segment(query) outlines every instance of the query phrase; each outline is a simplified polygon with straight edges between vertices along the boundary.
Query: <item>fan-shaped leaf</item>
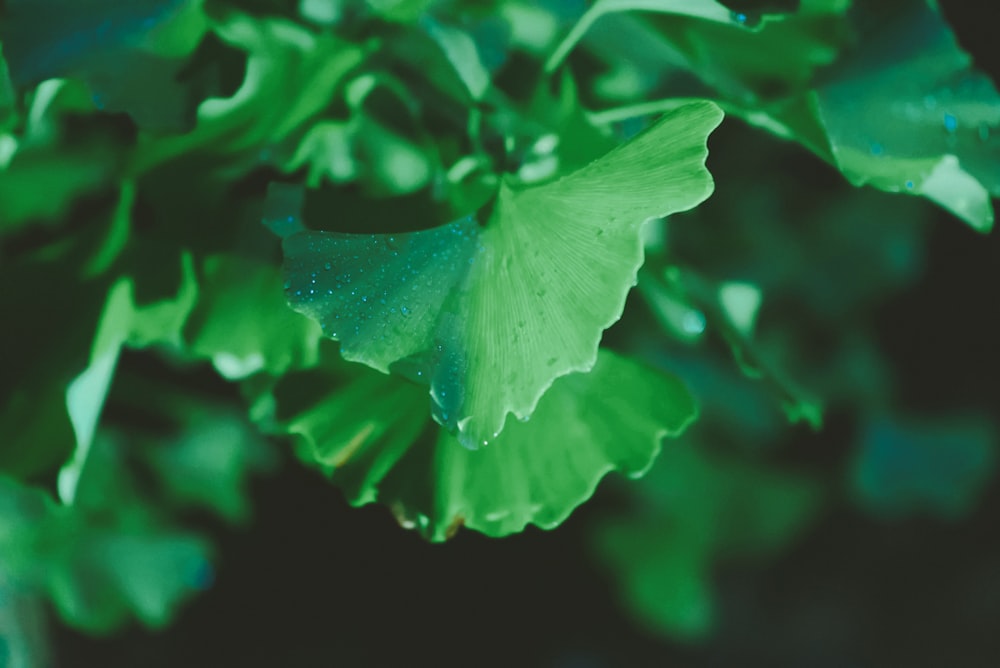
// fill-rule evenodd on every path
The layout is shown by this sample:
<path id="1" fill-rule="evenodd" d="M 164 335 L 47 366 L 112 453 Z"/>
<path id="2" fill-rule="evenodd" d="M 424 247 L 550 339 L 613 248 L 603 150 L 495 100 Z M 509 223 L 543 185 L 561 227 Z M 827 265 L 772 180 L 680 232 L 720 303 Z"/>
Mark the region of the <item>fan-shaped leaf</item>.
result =
<path id="1" fill-rule="evenodd" d="M 554 378 L 593 366 L 602 331 L 618 319 L 643 257 L 640 229 L 645 220 L 691 208 L 711 194 L 713 182 L 704 165 L 706 136 L 721 122 L 721 111 L 712 103 L 693 103 L 674 110 L 654 127 L 600 159 L 558 181 L 521 190 L 502 184 L 493 216 L 485 229 L 470 219 L 426 231 L 395 235 L 354 235 L 324 232 L 298 232 L 285 239 L 287 294 L 293 308 L 321 322 L 328 336 L 341 341 L 343 357 L 386 372 L 392 368 L 429 383 L 436 419 L 454 431 L 465 446 L 478 446 L 499 435 L 509 412 L 526 419 Z"/>
<path id="2" fill-rule="evenodd" d="M 274 400 L 274 425 L 278 431 L 298 435 L 302 457 L 329 471 L 354 505 L 380 501 L 390 506 L 403 526 L 419 529 L 429 539 L 442 541 L 463 525 L 495 537 L 521 531 L 529 522 L 548 529 L 560 524 L 575 507 L 591 496 L 599 480 L 612 469 L 633 477 L 642 474 L 654 460 L 664 435 L 678 435 L 695 417 L 697 410 L 690 395 L 677 379 L 603 351 L 593 372 L 561 377 L 544 397 L 529 421 L 511 423 L 489 447 L 473 450 L 463 448 L 451 434 L 430 424 L 424 412 L 421 388 L 408 382 L 367 371 L 348 381 L 344 367 L 287 375 L 264 404 Z"/>

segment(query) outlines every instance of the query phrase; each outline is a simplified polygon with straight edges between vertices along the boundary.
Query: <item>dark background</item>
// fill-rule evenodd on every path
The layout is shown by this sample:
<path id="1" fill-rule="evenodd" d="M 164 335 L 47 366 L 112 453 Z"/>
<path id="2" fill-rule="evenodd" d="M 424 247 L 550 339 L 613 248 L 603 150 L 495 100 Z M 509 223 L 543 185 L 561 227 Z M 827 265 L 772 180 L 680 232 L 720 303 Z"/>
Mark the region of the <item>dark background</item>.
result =
<path id="1" fill-rule="evenodd" d="M 446 545 L 430 545 L 398 527 L 384 508 L 349 509 L 337 489 L 289 459 L 278 473 L 255 483 L 255 515 L 246 529 L 214 528 L 219 554 L 216 585 L 189 603 L 168 630 L 152 632 L 135 627 L 109 638 L 92 638 L 61 627 L 54 632 L 59 667 L 291 666 L 538 665 L 561 667 L 635 666 L 748 667 L 753 666 L 986 668 L 1000 664 L 1000 484 L 994 483 L 974 513 L 959 523 L 925 520 L 881 523 L 845 509 L 829 512 L 790 549 L 765 565 L 732 564 L 717 571 L 718 621 L 709 642 L 687 645 L 645 632 L 615 596 L 613 579 L 589 556 L 587 522 L 625 503 L 614 486 L 604 486 L 555 533 L 536 530 L 498 541 L 464 531 Z M 931 234 L 926 272 L 914 287 L 893 299 L 879 315 L 881 347 L 889 356 L 913 406 L 941 400 L 952 406 L 1000 407 L 1000 322 L 995 313 L 1000 275 L 1000 245 L 995 234 L 983 237 L 941 212 Z M 1000 68 L 993 3 L 941 2 L 964 47 L 997 81 Z M 797 445 L 821 466 L 844 467 L 835 424 Z M 788 179 L 803 178 L 816 161 L 803 153 L 801 164 L 788 165 Z"/>

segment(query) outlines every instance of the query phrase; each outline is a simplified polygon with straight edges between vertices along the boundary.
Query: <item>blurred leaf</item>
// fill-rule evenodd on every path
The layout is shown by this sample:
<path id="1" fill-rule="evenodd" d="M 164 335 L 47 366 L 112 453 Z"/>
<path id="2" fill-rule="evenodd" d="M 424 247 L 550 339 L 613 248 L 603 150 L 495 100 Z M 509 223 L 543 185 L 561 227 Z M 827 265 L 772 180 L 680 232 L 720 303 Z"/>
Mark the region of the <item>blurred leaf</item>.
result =
<path id="1" fill-rule="evenodd" d="M 76 627 L 99 632 L 110 631 L 133 614 L 149 626 L 164 626 L 182 599 L 206 585 L 208 546 L 198 537 L 157 527 L 142 512 L 126 511 L 112 520 L 107 514 L 87 513 L 56 505 L 43 493 L 0 476 L 0 561 L 20 587 L 30 587 L 48 594 L 65 621 Z"/>
<path id="2" fill-rule="evenodd" d="M 353 505 L 378 501 L 389 505 L 403 526 L 416 529 L 434 542 L 448 538 L 462 525 L 496 537 L 521 531 L 529 522 L 548 529 L 559 525 L 577 505 L 589 498 L 601 478 L 612 469 L 634 478 L 648 469 L 665 435 L 676 436 L 696 417 L 696 407 L 679 380 L 603 351 L 594 370 L 586 374 L 571 374 L 556 381 L 528 422 L 514 421 L 487 447 L 469 451 L 445 431 L 428 425 L 420 387 L 366 370 L 351 380 L 348 367 L 334 364 L 323 370 L 288 375 L 274 388 L 272 429 L 298 436 L 301 456 L 329 472 Z"/>
<path id="3" fill-rule="evenodd" d="M 0 133 L 10 124 L 16 112 L 16 95 L 13 83 L 10 77 L 9 68 L 6 60 L 3 54 L 3 46 L 0 41 Z M 4 166 L 5 160 L 3 155 L 4 149 L 0 145 L 0 166 Z"/>
<path id="4" fill-rule="evenodd" d="M 769 393 L 777 399 L 791 423 L 803 421 L 818 430 L 823 423 L 823 405 L 815 396 L 801 387 L 774 359 L 754 335 L 757 313 L 763 296 L 758 286 L 745 282 L 718 282 L 709 280 L 690 270 L 668 265 L 660 276 L 652 271 L 644 273 L 642 279 L 643 293 L 669 333 L 687 343 L 697 342 L 705 331 L 714 333 L 730 347 L 737 366 L 744 375 L 765 385 Z"/>
<path id="5" fill-rule="evenodd" d="M 0 232 L 9 233 L 29 223 L 50 222 L 66 214 L 75 202 L 86 195 L 111 189 L 123 163 L 114 146 L 114 129 L 97 123 L 72 134 L 68 127 L 69 121 L 85 102 L 85 91 L 69 82 L 50 80 L 35 90 L 23 132 L 19 136 L 7 135 L 8 157 L 0 162 Z"/>
<path id="6" fill-rule="evenodd" d="M 105 270 L 121 259 L 121 250 L 129 234 L 130 215 L 127 210 L 130 197 L 123 187 L 118 203 L 112 202 L 79 220 L 83 225 L 72 234 L 60 233 L 37 235 L 38 245 L 29 252 L 11 253 L 0 261 L 0 283 L 18 287 L 4 294 L 4 307 L 12 313 L 32 314 L 28 318 L 10 318 L 3 329 L 3 344 L 0 348 L 0 368 L 5 369 L 0 380 L 0 431 L 8 436 L 0 452 L 0 470 L 15 476 L 34 476 L 63 462 L 73 447 L 74 434 L 66 407 L 66 387 L 89 363 L 95 332 L 113 280 Z M 16 248 L 17 237 L 12 238 L 10 249 Z M 0 245 L 0 253 L 6 253 L 7 245 Z"/>
<path id="7" fill-rule="evenodd" d="M 726 23 L 735 21 L 734 14 L 713 0 L 692 3 L 681 0 L 596 0 L 580 18 L 572 29 L 546 61 L 545 70 L 551 73 L 563 62 L 570 51 L 596 21 L 606 14 L 635 11 L 660 12 Z"/>
<path id="8" fill-rule="evenodd" d="M 996 433 L 993 425 L 983 417 L 931 417 L 912 419 L 900 419 L 886 416 L 873 419 L 866 425 L 852 467 L 852 484 L 854 494 L 863 507 L 871 513 L 887 519 L 900 519 L 907 516 L 925 513 L 955 520 L 968 513 L 982 495 L 996 468 Z"/>
<path id="9" fill-rule="evenodd" d="M 926 2 L 905 2 L 906 11 L 891 13 L 872 27 L 855 51 L 836 65 L 827 82 L 815 92 L 815 112 L 826 130 L 832 153 L 831 159 L 854 185 L 868 184 L 886 191 L 922 194 L 982 232 L 991 229 L 994 215 L 989 195 L 1000 197 L 1000 96 L 989 78 L 972 67 L 971 59 L 960 47 L 939 13 Z"/>
<path id="10" fill-rule="evenodd" d="M 276 266 L 231 255 L 212 255 L 202 260 L 201 297 L 186 326 L 185 338 L 190 342 L 190 351 L 196 355 L 209 358 L 218 372 L 227 379 L 241 379 L 261 370 L 278 376 L 290 368 L 314 366 L 318 359 L 318 348 L 321 332 L 317 324 L 288 309 L 282 290 L 280 270 Z"/>
<path id="11" fill-rule="evenodd" d="M 328 33 L 317 34 L 290 22 L 279 19 L 258 19 L 233 13 L 214 29 L 224 42 L 248 53 L 245 79 L 233 97 L 207 99 L 198 109 L 197 126 L 193 132 L 179 136 L 158 138 L 140 146 L 134 159 L 133 170 L 142 173 L 166 161 L 192 153 L 208 150 L 220 155 L 255 162 L 270 162 L 275 148 L 329 105 L 344 76 L 362 61 L 367 48 L 348 43 Z"/>
<path id="12" fill-rule="evenodd" d="M 647 132 L 590 165 L 558 181 L 518 191 L 504 183 L 491 222 L 483 229 L 472 219 L 421 232 L 393 235 L 354 235 L 305 231 L 285 238 L 286 292 L 293 307 L 320 322 L 328 336 L 341 341 L 344 359 L 363 362 L 386 373 L 392 367 L 429 384 L 436 419 L 457 433 L 464 446 L 476 447 L 497 437 L 509 412 L 526 419 L 555 377 L 592 367 L 602 330 L 618 319 L 642 258 L 639 230 L 646 220 L 696 206 L 711 193 L 712 181 L 704 166 L 706 137 L 721 121 L 720 111 L 712 104 L 692 104 L 676 111 Z"/>
<path id="13" fill-rule="evenodd" d="M 711 572 L 720 561 L 734 557 L 758 557 L 780 550 L 802 530 L 819 509 L 821 496 L 815 482 L 800 476 L 773 471 L 731 458 L 708 455 L 688 442 L 678 442 L 665 449 L 659 461 L 636 489 L 647 505 L 636 515 L 603 522 L 595 538 L 598 552 L 619 581 L 622 594 L 634 614 L 653 631 L 689 639 L 704 638 L 711 630 L 714 618 Z"/>
<path id="14" fill-rule="evenodd" d="M 247 480 L 252 473 L 269 470 L 275 462 L 272 453 L 260 441 L 259 435 L 249 429 L 244 420 L 238 420 L 222 414 L 211 420 L 203 420 L 204 424 L 196 424 L 189 430 L 169 449 L 157 450 L 154 460 L 165 483 L 169 486 L 172 497 L 188 504 L 210 509 L 231 523 L 246 522 L 249 518 Z"/>
<path id="15" fill-rule="evenodd" d="M 424 16 L 421 21 L 421 26 L 438 45 L 468 90 L 473 99 L 481 100 L 490 86 L 490 76 L 481 62 L 475 42 L 469 34 L 457 28 L 440 23 L 429 16 Z"/>
<path id="16" fill-rule="evenodd" d="M 364 0 L 369 8 L 386 20 L 401 22 L 414 22 L 432 5 L 435 0 Z"/>
<path id="17" fill-rule="evenodd" d="M 0 34 L 7 47 L 13 80 L 23 87 L 46 79 L 71 77 L 82 80 L 90 91 L 93 105 L 100 109 L 128 112 L 140 127 L 177 130 L 187 128 L 194 92 L 176 80 L 187 59 L 205 33 L 208 22 L 201 9 L 202 0 L 144 0 L 128 3 L 111 0 L 83 0 L 75 2 L 63 0 L 9 0 Z"/>
<path id="18" fill-rule="evenodd" d="M 178 347 L 181 343 L 181 330 L 196 300 L 198 290 L 190 255 L 181 255 L 182 277 L 176 295 L 163 301 L 147 305 L 137 305 L 134 293 L 134 281 L 130 278 L 121 278 L 112 286 L 96 333 L 87 368 L 69 384 L 66 390 L 66 406 L 73 427 L 76 443 L 72 458 L 60 470 L 58 483 L 60 499 L 65 503 L 72 504 L 81 471 L 88 457 L 99 418 L 122 346 L 146 347 L 155 344 Z"/>
<path id="19" fill-rule="evenodd" d="M 615 101 L 631 100 L 637 109 L 663 95 L 664 83 L 668 81 L 674 98 L 685 94 L 711 98 L 733 104 L 734 112 L 752 115 L 799 91 L 805 91 L 821 69 L 835 61 L 841 48 L 850 41 L 851 32 L 846 16 L 848 0 L 803 0 L 797 12 L 777 17 L 755 16 L 753 12 L 732 12 L 713 2 L 671 4 L 703 7 L 703 11 L 664 16 L 644 14 L 645 22 L 623 14 L 613 14 L 596 26 L 587 39 L 586 47 L 611 68 L 632 77 L 638 85 L 625 88 L 633 94 Z M 702 83 L 701 87 L 682 75 L 682 71 Z"/>

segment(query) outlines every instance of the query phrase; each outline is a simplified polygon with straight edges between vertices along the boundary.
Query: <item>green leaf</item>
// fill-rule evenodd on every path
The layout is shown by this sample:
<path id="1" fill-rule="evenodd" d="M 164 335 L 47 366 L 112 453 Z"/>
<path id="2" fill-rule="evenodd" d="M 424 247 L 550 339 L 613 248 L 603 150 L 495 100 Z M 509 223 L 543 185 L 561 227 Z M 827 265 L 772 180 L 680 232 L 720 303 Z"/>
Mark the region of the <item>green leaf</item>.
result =
<path id="1" fill-rule="evenodd" d="M 481 61 L 476 44 L 470 35 L 459 29 L 438 22 L 428 16 L 422 19 L 421 24 L 425 31 L 438 45 L 468 90 L 473 99 L 481 100 L 490 86 L 490 76 Z"/>
<path id="2" fill-rule="evenodd" d="M 185 327 L 185 338 L 189 343 L 189 351 L 197 356 L 209 358 L 219 374 L 229 379 L 243 378 L 259 371 L 280 375 L 288 369 L 312 366 L 318 361 L 318 346 L 322 332 L 315 323 L 288 309 L 282 292 L 280 270 L 273 265 L 232 255 L 212 255 L 202 260 L 201 297 Z"/>
<path id="3" fill-rule="evenodd" d="M 154 468 L 174 500 L 193 506 L 207 508 L 231 523 L 246 523 L 251 516 L 247 485 L 249 477 L 256 472 L 270 470 L 276 462 L 272 452 L 262 440 L 260 434 L 251 430 L 245 419 L 240 419 L 217 406 L 212 415 L 200 415 L 195 410 L 187 428 L 168 446 L 151 450 L 149 455 Z"/>
<path id="4" fill-rule="evenodd" d="M 715 621 L 711 571 L 719 561 L 737 556 L 758 557 L 775 552 L 787 545 L 820 509 L 821 495 L 816 482 L 802 476 L 774 471 L 730 457 L 710 456 L 687 441 L 666 448 L 648 476 L 634 487 L 645 499 L 645 512 L 627 518 L 619 517 L 604 522 L 595 536 L 596 549 L 619 582 L 623 597 L 637 618 L 655 632 L 691 639 L 705 638 Z"/>
<path id="5" fill-rule="evenodd" d="M 868 184 L 885 191 L 924 195 L 979 231 L 989 231 L 994 220 L 990 195 L 1000 197 L 1000 95 L 988 77 L 973 68 L 971 59 L 960 47 L 938 11 L 923 2 L 909 2 L 906 9 L 881 22 L 861 43 L 861 47 L 829 72 L 830 81 L 815 91 L 816 112 L 827 133 L 833 162 L 854 185 Z"/>
<path id="6" fill-rule="evenodd" d="M 841 5 L 806 2 L 793 18 L 768 24 L 758 34 L 733 33 L 730 39 L 716 33 L 727 28 L 700 20 L 691 30 L 663 27 L 662 59 L 678 59 L 714 92 L 704 96 L 717 97 L 724 110 L 778 136 L 795 140 L 838 168 L 853 185 L 869 185 L 888 192 L 925 196 L 981 232 L 991 229 L 994 214 L 990 197 L 1000 196 L 1000 131 L 1000 97 L 991 79 L 975 68 L 936 8 L 923 0 L 903 0 L 890 10 L 875 6 L 859 8 L 848 21 Z M 602 111 L 592 115 L 593 121 L 607 123 L 673 108 L 676 98 Z M 830 65 L 817 77 L 817 67 Z M 852 41 L 855 48 L 841 48 Z"/>
<path id="7" fill-rule="evenodd" d="M 582 16 L 548 59 L 545 65 L 546 72 L 552 72 L 560 65 L 571 50 L 598 19 L 607 14 L 634 11 L 659 12 L 691 17 L 725 23 L 734 21 L 733 12 L 713 0 L 706 0 L 694 3 L 683 0 L 597 0 Z"/>
<path id="8" fill-rule="evenodd" d="M 676 378 L 652 371 L 603 350 L 593 371 L 586 374 L 572 374 L 559 379 L 542 399 L 530 420 L 513 422 L 488 447 L 470 451 L 444 430 L 428 426 L 419 386 L 366 370 L 352 380 L 343 365 L 285 376 L 265 403 L 273 402 L 272 429 L 298 436 L 301 456 L 328 471 L 353 505 L 380 501 L 390 507 L 404 527 L 415 528 L 432 541 L 444 540 L 462 525 L 495 537 L 521 531 L 529 522 L 544 528 L 555 528 L 581 503 L 591 496 L 600 479 L 613 469 L 634 478 L 649 468 L 665 435 L 676 436 L 695 418 L 697 410 L 688 392 Z"/>
<path id="9" fill-rule="evenodd" d="M 711 194 L 713 183 L 704 166 L 706 136 L 721 122 L 721 112 L 711 103 L 695 103 L 676 110 L 648 131 L 587 166 L 555 182 L 519 190 L 503 183 L 491 221 L 483 229 L 472 219 L 425 231 L 395 235 L 353 235 L 324 232 L 301 232 L 285 238 L 286 293 L 293 308 L 319 321 L 327 335 L 340 341 L 345 359 L 362 362 L 385 373 L 393 368 L 429 384 L 435 417 L 471 448 L 490 441 L 502 431 L 508 412 L 526 419 L 555 377 L 591 368 L 603 330 L 618 320 L 642 259 L 640 229 L 646 220 L 694 207 Z"/>
<path id="10" fill-rule="evenodd" d="M 698 275 L 695 271 L 668 265 L 660 274 L 649 271 L 642 273 L 642 292 L 668 333 L 687 343 L 697 342 L 705 332 L 714 332 L 731 348 L 735 362 L 741 372 L 749 378 L 761 381 L 779 402 L 789 421 L 793 423 L 803 421 L 818 430 L 823 423 L 823 405 L 815 396 L 801 388 L 767 352 L 754 335 L 757 313 L 763 296 L 758 286 L 745 282 L 715 282 Z"/>
<path id="11" fill-rule="evenodd" d="M 364 0 L 368 7 L 383 18 L 392 21 L 406 23 L 416 21 L 430 6 L 435 0 Z"/>
<path id="12" fill-rule="evenodd" d="M 181 330 L 197 298 L 198 287 L 194 275 L 193 262 L 190 255 L 182 254 L 180 259 L 182 275 L 176 294 L 162 301 L 146 305 L 136 304 L 134 280 L 129 277 L 120 278 L 110 289 L 94 340 L 87 368 L 69 384 L 66 390 L 66 406 L 74 432 L 76 444 L 72 458 L 60 470 L 58 482 L 60 499 L 68 505 L 73 502 L 80 474 L 88 457 L 97 425 L 122 347 L 128 345 L 141 348 L 156 344 L 178 348 L 182 344 Z"/>
<path id="13" fill-rule="evenodd" d="M 202 0 L 145 0 L 129 3 L 88 0 L 69 2 L 62 0 L 14 0 L 8 3 L 7 20 L 0 33 L 8 44 L 11 57 L 11 71 L 15 81 L 22 86 L 57 77 L 78 79 L 85 83 L 94 107 L 109 111 L 126 111 L 143 128 L 180 130 L 188 127 L 194 103 L 193 90 L 177 80 L 188 58 L 206 32 L 207 20 L 202 10 Z"/>
<path id="14" fill-rule="evenodd" d="M 852 465 L 851 482 L 855 497 L 870 512 L 881 517 L 893 519 L 924 513 L 955 520 L 970 512 L 983 493 L 996 469 L 996 434 L 994 426 L 983 417 L 950 416 L 908 420 L 881 417 L 874 419 L 866 425 Z"/>
<path id="15" fill-rule="evenodd" d="M 65 215 L 76 201 L 86 195 L 110 189 L 120 170 L 122 161 L 113 146 L 114 135 L 110 129 L 102 126 L 89 127 L 72 138 L 68 129 L 69 121 L 87 107 L 86 92 L 79 86 L 67 81 L 53 80 L 36 87 L 27 116 L 24 131 L 20 136 L 6 135 L 4 143 L 5 159 L 0 159 L 0 230 L 7 233 L 30 223 L 54 221 Z"/>
<path id="16" fill-rule="evenodd" d="M 108 513 L 91 513 L 56 505 L 42 492 L 0 476 L 0 571 L 5 571 L 18 588 L 47 594 L 64 620 L 72 626 L 94 632 L 108 632 L 134 615 L 149 626 L 163 626 L 183 599 L 204 587 L 211 572 L 208 560 L 209 548 L 203 540 L 190 534 L 164 528 L 140 511 L 118 509 L 119 515 L 112 520 Z"/>
<path id="17" fill-rule="evenodd" d="M 248 53 L 245 80 L 232 97 L 207 99 L 198 109 L 196 130 L 185 135 L 154 139 L 139 147 L 132 168 L 135 173 L 144 172 L 162 163 L 189 153 L 208 150 L 220 155 L 256 162 L 273 160 L 272 152 L 330 104 L 344 76 L 362 61 L 367 48 L 348 43 L 328 33 L 317 34 L 293 23 L 279 19 L 258 20 L 234 13 L 216 26 L 215 31 L 224 42 Z"/>
<path id="18" fill-rule="evenodd" d="M 3 54 L 3 46 L 0 42 L 0 130 L 5 129 L 15 116 L 16 96 L 13 83 L 10 77 L 9 68 Z M 6 163 L 3 154 L 2 140 L 0 140 L 0 167 Z"/>

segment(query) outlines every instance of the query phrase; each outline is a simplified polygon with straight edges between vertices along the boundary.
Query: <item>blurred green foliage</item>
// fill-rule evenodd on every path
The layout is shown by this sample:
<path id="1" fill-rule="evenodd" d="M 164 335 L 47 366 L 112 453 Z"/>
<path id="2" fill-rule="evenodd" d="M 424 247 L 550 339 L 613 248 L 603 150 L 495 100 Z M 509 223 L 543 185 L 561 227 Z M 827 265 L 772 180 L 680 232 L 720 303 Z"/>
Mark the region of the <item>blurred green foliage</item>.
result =
<path id="1" fill-rule="evenodd" d="M 464 526 L 493 537 L 561 524 L 611 470 L 633 477 L 618 515 L 609 510 L 593 525 L 593 554 L 619 582 L 623 601 L 648 628 L 690 640 L 708 637 L 715 621 L 713 574 L 722 563 L 773 556 L 828 512 L 847 507 L 884 519 L 926 515 L 955 521 L 974 509 L 995 472 L 995 424 L 975 409 L 915 415 L 875 334 L 878 308 L 921 276 L 933 202 L 980 233 L 990 230 L 1000 183 L 1000 96 L 960 47 L 933 2 L 901 0 L 876 5 L 835 0 L 748 4 L 659 0 L 542 1 L 382 0 L 7 0 L 0 7 L 0 295 L 5 323 L 0 336 L 0 652 L 21 652 L 32 632 L 6 620 L 45 599 L 69 625 L 97 633 L 118 629 L 132 618 L 155 628 L 170 623 L 182 599 L 212 584 L 211 520 L 250 523 L 247 480 L 276 466 L 271 435 L 342 489 L 351 505 L 383 502 L 402 525 L 440 542 Z M 824 424 L 830 414 L 851 416 L 846 471 L 798 467 L 778 444 Z M 817 156 L 811 171 L 789 181 L 784 163 L 803 160 L 803 149 Z"/>

